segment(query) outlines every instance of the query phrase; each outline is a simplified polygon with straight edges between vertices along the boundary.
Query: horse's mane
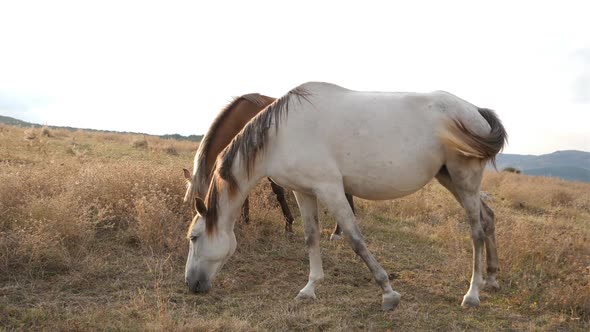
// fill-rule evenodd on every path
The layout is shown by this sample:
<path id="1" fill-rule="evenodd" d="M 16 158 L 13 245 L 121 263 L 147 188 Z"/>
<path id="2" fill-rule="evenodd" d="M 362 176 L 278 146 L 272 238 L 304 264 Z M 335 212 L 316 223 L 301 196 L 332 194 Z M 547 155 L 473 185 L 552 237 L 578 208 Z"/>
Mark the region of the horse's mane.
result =
<path id="1" fill-rule="evenodd" d="M 300 86 L 293 89 L 283 96 L 275 101 L 254 117 L 230 143 L 220 154 L 216 163 L 206 201 L 207 208 L 206 225 L 207 233 L 213 232 L 217 225 L 219 202 L 219 192 L 225 184 L 226 185 L 230 195 L 233 195 L 238 188 L 238 184 L 236 179 L 232 172 L 232 167 L 238 155 L 240 156 L 241 166 L 245 168 L 248 178 L 253 168 L 257 156 L 259 152 L 263 152 L 267 146 L 270 128 L 274 125 L 275 132 L 277 132 L 281 123 L 288 115 L 290 101 L 295 96 L 300 103 L 302 98 L 309 102 L 310 93 L 304 88 Z"/>
<path id="2" fill-rule="evenodd" d="M 209 129 L 206 133 L 198 148 L 195 158 L 193 170 L 193 176 L 192 180 L 188 185 L 187 192 L 184 200 L 192 202 L 195 197 L 204 197 L 205 192 L 200 192 L 200 189 L 208 186 L 211 174 L 207 173 L 207 158 L 214 138 L 219 128 L 231 112 L 236 109 L 238 104 L 243 101 L 248 101 L 259 106 L 264 106 L 267 102 L 262 95 L 256 93 L 252 93 L 233 98 L 231 102 L 223 108 L 213 121 Z"/>

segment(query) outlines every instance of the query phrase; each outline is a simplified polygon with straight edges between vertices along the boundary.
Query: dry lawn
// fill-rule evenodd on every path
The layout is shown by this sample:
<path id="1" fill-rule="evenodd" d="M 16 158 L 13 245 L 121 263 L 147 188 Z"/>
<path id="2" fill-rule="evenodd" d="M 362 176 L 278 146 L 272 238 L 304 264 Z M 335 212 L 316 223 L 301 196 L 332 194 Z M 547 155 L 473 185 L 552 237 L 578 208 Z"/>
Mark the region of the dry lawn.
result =
<path id="1" fill-rule="evenodd" d="M 499 278 L 502 288 L 498 293 L 482 293 L 482 307 L 466 311 L 458 306 L 469 285 L 471 246 L 464 214 L 450 194 L 435 182 L 410 197 L 390 202 L 357 201 L 359 222 L 370 249 L 390 274 L 394 288 L 402 294 L 402 304 L 392 313 L 380 312 L 380 291 L 366 268 L 343 240 L 332 244 L 327 239 L 335 221 L 322 212 L 322 246 L 326 278 L 317 289 L 317 302 L 298 302 L 292 299 L 307 281 L 308 265 L 300 218 L 296 220 L 294 237 L 284 237 L 281 213 L 266 181 L 261 182 L 251 197 L 251 224 L 237 226 L 238 250 L 214 283 L 214 289 L 207 295 L 189 294 L 182 280 L 188 244 L 185 236 L 191 212 L 182 202 L 184 187 L 181 169 L 192 165 L 195 143 L 160 140 L 152 137 L 82 132 L 73 132 L 0 126 L 0 330 L 197 330 L 218 331 L 297 330 L 496 331 L 501 330 L 550 331 L 589 330 L 590 311 L 590 185 L 507 173 L 487 173 L 483 185 L 496 214 L 501 266 Z M 291 196 L 293 213 L 299 215 Z"/>

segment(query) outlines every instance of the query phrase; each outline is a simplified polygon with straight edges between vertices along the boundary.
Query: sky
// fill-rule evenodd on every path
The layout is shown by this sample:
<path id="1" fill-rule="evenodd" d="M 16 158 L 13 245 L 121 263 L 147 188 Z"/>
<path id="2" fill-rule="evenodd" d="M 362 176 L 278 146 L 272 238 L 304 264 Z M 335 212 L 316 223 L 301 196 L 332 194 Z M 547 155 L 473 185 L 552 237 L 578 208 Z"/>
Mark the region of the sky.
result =
<path id="1" fill-rule="evenodd" d="M 0 114 L 42 124 L 157 134 L 204 134 L 217 114 L 233 97 L 252 92 L 278 97 L 297 85 L 309 81 L 325 81 L 355 90 L 380 91 L 448 91 L 478 106 L 496 110 L 510 135 L 506 153 L 540 154 L 572 149 L 590 151 L 590 1 L 319 1 L 148 1 L 55 1 L 0 0 Z"/>

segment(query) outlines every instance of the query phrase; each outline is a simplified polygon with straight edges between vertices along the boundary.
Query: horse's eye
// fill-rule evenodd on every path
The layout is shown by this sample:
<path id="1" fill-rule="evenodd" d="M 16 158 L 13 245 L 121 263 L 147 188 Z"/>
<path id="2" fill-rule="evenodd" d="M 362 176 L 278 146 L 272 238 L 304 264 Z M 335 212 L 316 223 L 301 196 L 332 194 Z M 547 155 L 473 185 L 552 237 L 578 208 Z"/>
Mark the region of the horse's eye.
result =
<path id="1" fill-rule="evenodd" d="M 191 236 L 190 237 L 190 241 L 194 242 L 195 240 L 196 242 L 197 236 L 193 235 Z"/>

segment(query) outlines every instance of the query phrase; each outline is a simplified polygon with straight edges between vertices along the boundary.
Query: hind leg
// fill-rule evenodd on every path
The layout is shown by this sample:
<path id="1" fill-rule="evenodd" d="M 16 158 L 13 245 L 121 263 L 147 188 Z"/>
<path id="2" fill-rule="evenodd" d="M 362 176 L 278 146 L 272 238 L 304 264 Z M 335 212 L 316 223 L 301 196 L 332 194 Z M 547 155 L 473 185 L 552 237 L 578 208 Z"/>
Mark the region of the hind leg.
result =
<path id="1" fill-rule="evenodd" d="M 485 290 L 497 290 L 500 288 L 498 283 L 496 280 L 496 275 L 499 270 L 499 266 L 495 234 L 495 219 L 493 210 L 480 198 L 481 208 L 480 220 L 485 234 L 485 238 L 484 242 L 485 246 L 487 269 L 487 275 L 484 287 Z M 458 202 L 463 206 L 446 167 L 444 167 L 436 176 L 437 180 L 450 192 L 451 192 Z"/>
<path id="2" fill-rule="evenodd" d="M 280 204 L 285 221 L 285 233 L 293 233 L 292 226 L 294 219 L 287 204 L 283 188 L 275 183 L 269 178 L 267 179 L 271 182 L 271 187 L 276 196 L 279 203 Z"/>
<path id="3" fill-rule="evenodd" d="M 486 235 L 485 242 L 486 251 L 487 273 L 484 289 L 487 290 L 498 290 L 500 287 L 496 279 L 496 275 L 499 270 L 499 266 L 495 233 L 495 218 L 493 210 L 487 206 L 487 204 L 481 199 L 481 218 L 484 231 Z"/>
<path id="4" fill-rule="evenodd" d="M 484 285 L 482 270 L 482 259 L 485 235 L 480 219 L 481 203 L 479 192 L 480 185 L 483 172 L 483 166 L 480 161 L 471 159 L 461 158 L 457 159 L 447 163 L 447 169 L 454 188 L 454 193 L 465 210 L 470 224 L 473 247 L 473 261 L 472 276 L 469 289 L 463 298 L 462 307 L 476 307 L 480 305 L 479 294 L 479 290 Z"/>
<path id="5" fill-rule="evenodd" d="M 246 224 L 250 223 L 249 222 L 249 200 L 247 196 L 242 206 L 241 215 L 241 221 Z"/>

